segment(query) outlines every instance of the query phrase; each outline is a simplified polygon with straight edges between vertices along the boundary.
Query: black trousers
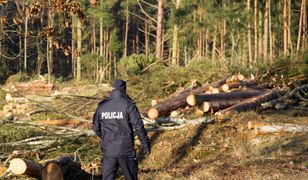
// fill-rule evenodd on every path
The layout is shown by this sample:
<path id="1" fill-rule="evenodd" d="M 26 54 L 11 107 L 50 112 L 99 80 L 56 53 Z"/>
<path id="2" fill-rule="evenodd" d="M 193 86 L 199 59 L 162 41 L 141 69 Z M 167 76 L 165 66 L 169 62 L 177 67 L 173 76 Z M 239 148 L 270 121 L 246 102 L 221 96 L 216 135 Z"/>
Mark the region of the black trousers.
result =
<path id="1" fill-rule="evenodd" d="M 123 157 L 119 158 L 107 157 L 103 157 L 102 162 L 102 180 L 115 180 L 116 178 L 116 174 L 119 167 L 120 167 L 124 175 L 125 179 L 126 180 L 138 180 L 138 162 L 136 158 Z"/>

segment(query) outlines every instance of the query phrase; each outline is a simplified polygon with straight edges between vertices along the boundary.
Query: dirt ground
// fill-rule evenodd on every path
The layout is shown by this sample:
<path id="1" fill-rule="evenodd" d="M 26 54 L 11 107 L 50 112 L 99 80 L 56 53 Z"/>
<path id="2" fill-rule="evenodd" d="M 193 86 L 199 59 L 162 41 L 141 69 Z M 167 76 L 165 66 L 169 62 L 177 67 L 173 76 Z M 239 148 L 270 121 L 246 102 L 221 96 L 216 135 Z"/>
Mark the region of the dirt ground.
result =
<path id="1" fill-rule="evenodd" d="M 308 117 L 306 112 L 300 113 L 296 110 L 289 110 L 281 112 L 267 112 L 260 114 L 253 112 L 247 112 L 233 116 L 230 120 L 224 123 L 217 123 L 206 125 L 202 125 L 181 130 L 164 132 L 159 132 L 151 133 L 151 140 L 153 144 L 153 152 L 150 157 L 141 160 L 141 169 L 140 178 L 143 179 L 308 179 L 308 137 L 307 133 L 286 133 L 264 134 L 256 134 L 247 128 L 247 122 L 251 120 L 255 120 L 263 122 L 295 124 L 308 124 Z M 291 114 L 296 114 L 296 118 L 289 115 Z"/>

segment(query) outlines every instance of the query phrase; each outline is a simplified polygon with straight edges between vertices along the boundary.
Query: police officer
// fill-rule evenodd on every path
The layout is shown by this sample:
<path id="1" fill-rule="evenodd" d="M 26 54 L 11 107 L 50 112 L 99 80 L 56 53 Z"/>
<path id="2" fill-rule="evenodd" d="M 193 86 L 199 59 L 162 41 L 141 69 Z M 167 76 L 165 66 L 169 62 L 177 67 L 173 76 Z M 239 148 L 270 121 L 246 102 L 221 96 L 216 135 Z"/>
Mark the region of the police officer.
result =
<path id="1" fill-rule="evenodd" d="M 103 155 L 102 164 L 102 180 L 115 180 L 117 169 L 120 167 L 126 180 L 137 180 L 138 164 L 136 157 L 136 152 L 134 146 L 134 138 L 133 129 L 141 142 L 145 156 L 150 155 L 151 147 L 142 119 L 134 102 L 126 93 L 126 82 L 122 80 L 116 80 L 113 84 L 113 91 L 110 93 L 108 98 L 99 103 L 93 119 L 93 129 L 97 135 L 102 139 L 102 151 Z"/>

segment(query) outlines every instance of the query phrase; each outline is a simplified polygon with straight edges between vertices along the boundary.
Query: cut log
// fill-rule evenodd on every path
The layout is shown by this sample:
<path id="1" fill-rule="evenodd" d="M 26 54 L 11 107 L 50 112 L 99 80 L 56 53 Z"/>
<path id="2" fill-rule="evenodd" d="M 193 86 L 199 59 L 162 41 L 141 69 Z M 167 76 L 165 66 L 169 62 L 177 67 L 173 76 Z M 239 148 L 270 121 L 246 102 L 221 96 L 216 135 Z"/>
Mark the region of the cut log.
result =
<path id="1" fill-rule="evenodd" d="M 194 107 L 189 107 L 187 108 L 175 110 L 171 112 L 170 117 L 174 117 L 172 118 L 176 117 L 180 117 L 178 116 L 183 115 L 194 111 Z"/>
<path id="2" fill-rule="evenodd" d="M 218 88 L 214 88 L 211 90 L 212 94 L 216 94 L 220 93 L 220 90 Z"/>
<path id="3" fill-rule="evenodd" d="M 286 124 L 276 125 L 268 123 L 259 122 L 255 122 L 249 121 L 247 125 L 249 130 L 254 130 L 254 132 L 259 133 L 271 133 L 288 132 L 304 132 L 302 133 L 308 132 L 308 126 L 306 125 L 302 125 Z"/>
<path id="4" fill-rule="evenodd" d="M 222 91 L 226 92 L 232 89 L 233 89 L 246 86 L 251 86 L 256 85 L 258 81 L 254 80 L 248 80 L 246 81 L 238 81 L 225 84 L 221 87 Z"/>
<path id="5" fill-rule="evenodd" d="M 224 101 L 213 101 L 203 102 L 202 107 L 203 111 L 205 112 L 209 112 L 211 110 L 215 112 L 216 111 L 221 110 L 236 104 L 240 102 L 242 100 L 240 99 L 236 100 L 232 100 Z"/>
<path id="6" fill-rule="evenodd" d="M 249 98 L 260 94 L 264 92 L 265 91 L 252 90 L 249 90 L 245 91 L 235 91 L 227 93 L 211 94 L 197 95 L 193 95 L 193 94 L 187 97 L 187 103 L 192 106 L 198 105 L 206 101 L 216 101 L 227 100 L 238 99 Z"/>
<path id="7" fill-rule="evenodd" d="M 266 91 L 259 95 L 245 100 L 237 104 L 225 109 L 221 111 L 216 113 L 217 115 L 221 116 L 231 114 L 235 112 L 239 112 L 254 108 L 258 107 L 259 106 L 263 103 L 269 101 L 278 97 L 286 91 L 282 90 L 274 89 L 275 90 L 270 90 Z"/>
<path id="8" fill-rule="evenodd" d="M 245 79 L 244 75 L 240 74 L 239 75 L 238 73 L 237 78 L 239 81 L 243 81 Z"/>
<path id="9" fill-rule="evenodd" d="M 185 107 L 187 105 L 186 98 L 191 94 L 198 95 L 196 94 L 201 94 L 207 90 L 208 90 L 210 86 L 215 87 L 219 87 L 223 85 L 225 83 L 226 79 L 223 79 L 210 84 L 201 85 L 203 86 L 197 88 L 190 91 L 186 91 L 173 98 L 169 98 L 165 100 L 164 100 L 163 104 L 159 104 L 153 107 L 148 110 L 148 117 L 152 119 L 156 119 L 156 118 L 168 115 L 172 112 L 171 111 L 175 110 L 179 108 Z"/>
<path id="10" fill-rule="evenodd" d="M 81 164 L 75 161 L 73 156 L 64 156 L 62 157 L 61 157 L 56 160 L 51 161 L 47 163 L 46 164 L 43 168 L 41 173 L 42 175 L 42 179 L 47 180 L 56 180 L 73 179 L 84 180 L 97 179 L 101 179 L 101 176 L 95 176 L 88 173 L 81 169 Z"/>
<path id="11" fill-rule="evenodd" d="M 10 163 L 9 168 L 12 173 L 16 175 L 25 175 L 39 179 L 41 179 L 41 174 L 42 166 L 39 164 L 29 160 L 26 160 L 18 158 L 14 158 L 14 159 L 10 161 Z"/>
<path id="12" fill-rule="evenodd" d="M 229 90 L 229 85 L 227 84 L 223 84 L 225 85 L 221 86 L 221 90 L 224 92 L 228 92 Z"/>

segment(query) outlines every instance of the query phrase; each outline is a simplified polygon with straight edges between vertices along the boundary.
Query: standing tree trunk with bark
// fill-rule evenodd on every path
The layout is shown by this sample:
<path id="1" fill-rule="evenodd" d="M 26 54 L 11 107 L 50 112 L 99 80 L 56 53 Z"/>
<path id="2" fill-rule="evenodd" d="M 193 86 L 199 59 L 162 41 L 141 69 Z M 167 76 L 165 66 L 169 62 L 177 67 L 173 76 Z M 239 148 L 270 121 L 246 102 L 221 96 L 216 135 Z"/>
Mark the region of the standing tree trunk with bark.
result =
<path id="1" fill-rule="evenodd" d="M 284 47 L 283 45 L 284 49 L 284 56 L 287 56 L 288 54 L 288 41 L 287 26 L 288 28 L 287 23 L 287 0 L 284 0 L 283 3 L 283 33 Z"/>
<path id="2" fill-rule="evenodd" d="M 173 29 L 173 35 L 172 50 L 172 65 L 179 65 L 179 62 L 177 61 L 178 57 L 177 58 L 178 50 L 178 22 L 175 22 Z M 176 9 L 177 10 L 178 10 L 180 6 L 180 0 L 176 0 L 176 5 L 175 3 Z"/>
<path id="3" fill-rule="evenodd" d="M 149 39 L 148 24 L 148 20 L 145 20 L 144 24 L 145 28 L 144 26 L 145 30 L 145 34 L 144 32 L 145 40 L 145 55 L 147 56 L 149 53 Z"/>
<path id="4" fill-rule="evenodd" d="M 82 28 L 81 26 L 81 22 L 80 18 L 77 18 L 77 63 L 76 61 L 77 65 L 76 74 L 77 81 L 80 81 L 81 79 L 81 52 L 82 35 L 81 28 Z"/>
<path id="5" fill-rule="evenodd" d="M 254 0 L 254 63 L 255 65 L 258 57 L 258 11 L 257 7 L 258 3 L 257 4 L 258 0 Z"/>
<path id="6" fill-rule="evenodd" d="M 307 44 L 306 40 L 307 36 L 306 38 L 308 32 L 307 27 L 308 29 L 307 24 L 307 0 L 304 0 L 303 11 L 303 28 L 302 43 L 303 43 L 302 46 L 302 50 L 304 51 L 306 47 L 306 42 Z"/>
<path id="7" fill-rule="evenodd" d="M 303 19 L 304 21 L 304 12 L 306 8 L 305 6 L 306 2 L 306 0 L 302 0 L 301 5 L 300 15 L 299 24 L 298 36 L 297 41 L 297 49 L 296 49 L 298 53 L 300 50 L 301 40 L 302 36 L 304 36 L 303 30 L 304 30 L 303 26 L 304 24 Z"/>
<path id="8" fill-rule="evenodd" d="M 268 57 L 268 31 L 269 27 L 268 29 L 269 26 L 268 25 L 269 9 L 269 0 L 266 0 L 265 10 L 264 15 L 264 32 L 263 47 L 263 56 L 265 61 Z"/>
<path id="9" fill-rule="evenodd" d="M 53 46 L 52 34 L 50 33 L 47 38 L 47 59 L 48 77 L 48 81 L 50 84 L 51 80 L 51 76 L 53 73 Z M 49 0 L 48 3 L 49 7 L 48 8 L 48 28 L 51 29 L 53 28 L 53 15 L 52 4 L 51 0 Z"/>
<path id="10" fill-rule="evenodd" d="M 3 34 L 3 21 L 4 21 L 2 17 L 1 19 L 1 13 L 0 16 L 0 62 L 2 62 L 2 43 L 4 39 Z"/>
<path id="11" fill-rule="evenodd" d="M 74 14 L 72 14 L 72 23 L 71 27 L 72 35 L 71 46 L 72 48 L 71 53 L 72 65 L 71 69 L 72 68 L 73 77 L 75 78 L 76 76 L 76 67 L 75 69 L 76 61 L 76 57 L 75 59 L 76 55 L 76 15 Z"/>
<path id="12" fill-rule="evenodd" d="M 271 0 L 269 0 L 268 11 L 268 22 L 269 20 L 268 25 L 269 33 L 269 37 L 270 43 L 269 41 L 270 49 L 270 63 L 272 63 L 273 59 L 273 42 L 272 31 L 271 16 Z"/>
<path id="13" fill-rule="evenodd" d="M 250 15 L 250 0 L 247 0 L 247 4 L 248 18 L 248 25 L 247 23 L 248 33 L 247 31 L 248 35 L 247 34 L 248 38 L 248 48 L 249 60 L 248 65 L 249 63 L 249 68 L 252 68 L 252 55 L 251 40 L 251 30 Z"/>
<path id="14" fill-rule="evenodd" d="M 27 73 L 27 44 L 28 28 L 28 11 L 26 5 L 27 5 L 27 1 L 24 1 L 24 14 L 25 12 L 24 16 L 25 14 L 24 29 L 24 72 Z"/>
<path id="15" fill-rule="evenodd" d="M 125 33 L 124 44 L 123 57 L 125 58 L 127 55 L 128 37 L 128 33 L 129 23 L 129 13 L 128 4 L 128 0 L 126 0 L 126 10 L 125 14 L 126 18 L 125 23 Z"/>
<path id="16" fill-rule="evenodd" d="M 163 0 L 158 0 L 158 5 L 157 22 L 157 26 L 156 43 L 156 58 L 160 60 L 161 60 L 162 54 L 163 54 L 162 47 L 162 39 L 163 23 L 164 10 L 163 5 Z"/>

